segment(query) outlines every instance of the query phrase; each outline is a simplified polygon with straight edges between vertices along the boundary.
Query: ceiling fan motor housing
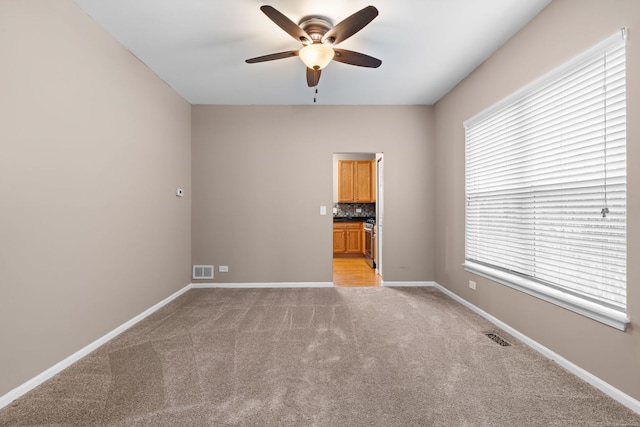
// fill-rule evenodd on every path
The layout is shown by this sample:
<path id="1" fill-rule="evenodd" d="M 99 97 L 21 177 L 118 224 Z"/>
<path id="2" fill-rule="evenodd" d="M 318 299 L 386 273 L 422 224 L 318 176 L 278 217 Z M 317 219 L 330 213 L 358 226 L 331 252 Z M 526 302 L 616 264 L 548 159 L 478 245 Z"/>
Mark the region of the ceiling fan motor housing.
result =
<path id="1" fill-rule="evenodd" d="M 308 16 L 301 19 L 298 25 L 312 38 L 311 43 L 322 43 L 322 38 L 333 26 L 331 22 L 328 18 L 319 16 Z M 303 43 L 307 42 L 306 40 L 302 40 Z"/>

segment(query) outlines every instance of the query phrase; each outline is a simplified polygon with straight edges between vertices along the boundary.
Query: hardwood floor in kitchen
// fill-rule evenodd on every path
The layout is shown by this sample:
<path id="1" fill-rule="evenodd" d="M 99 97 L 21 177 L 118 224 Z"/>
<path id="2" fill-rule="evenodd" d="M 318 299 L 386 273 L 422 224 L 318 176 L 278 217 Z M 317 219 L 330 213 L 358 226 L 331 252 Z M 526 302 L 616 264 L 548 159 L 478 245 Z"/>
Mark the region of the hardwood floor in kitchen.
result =
<path id="1" fill-rule="evenodd" d="M 380 276 L 375 273 L 375 269 L 371 268 L 366 262 L 364 257 L 333 257 L 333 281 L 335 286 L 344 287 L 362 287 L 381 286 Z"/>

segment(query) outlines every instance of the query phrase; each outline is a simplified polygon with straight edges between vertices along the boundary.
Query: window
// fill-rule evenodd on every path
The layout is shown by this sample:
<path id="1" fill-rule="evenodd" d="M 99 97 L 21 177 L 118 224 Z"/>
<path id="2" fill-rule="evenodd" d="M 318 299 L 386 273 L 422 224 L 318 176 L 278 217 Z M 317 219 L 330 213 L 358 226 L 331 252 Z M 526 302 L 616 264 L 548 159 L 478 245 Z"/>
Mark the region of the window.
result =
<path id="1" fill-rule="evenodd" d="M 624 331 L 628 320 L 626 314 L 626 134 L 625 43 L 620 34 L 616 34 L 485 111 L 466 121 L 466 172 L 465 269 L 590 317 Z"/>

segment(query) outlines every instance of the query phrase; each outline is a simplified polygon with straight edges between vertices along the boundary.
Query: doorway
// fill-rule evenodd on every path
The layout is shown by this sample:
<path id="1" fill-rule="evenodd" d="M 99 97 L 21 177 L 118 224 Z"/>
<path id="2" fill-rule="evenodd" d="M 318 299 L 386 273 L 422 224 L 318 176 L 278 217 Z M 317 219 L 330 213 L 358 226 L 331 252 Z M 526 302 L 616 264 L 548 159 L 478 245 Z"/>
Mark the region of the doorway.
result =
<path id="1" fill-rule="evenodd" d="M 383 153 L 345 153 L 333 153 L 333 286 L 378 286 L 382 284 L 381 230 L 380 225 L 384 216 L 383 203 Z"/>

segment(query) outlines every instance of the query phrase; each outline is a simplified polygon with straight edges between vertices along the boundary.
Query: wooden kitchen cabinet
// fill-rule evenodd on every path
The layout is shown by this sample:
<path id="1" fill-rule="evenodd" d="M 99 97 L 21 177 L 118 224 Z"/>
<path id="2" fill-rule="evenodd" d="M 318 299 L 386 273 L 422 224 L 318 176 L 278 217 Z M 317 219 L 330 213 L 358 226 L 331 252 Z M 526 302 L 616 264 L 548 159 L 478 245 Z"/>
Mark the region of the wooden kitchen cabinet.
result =
<path id="1" fill-rule="evenodd" d="M 338 160 L 338 202 L 362 202 L 366 203 L 375 201 L 375 175 L 373 171 L 372 161 L 368 160 Z"/>
<path id="2" fill-rule="evenodd" d="M 346 244 L 345 253 L 362 254 L 362 224 L 358 223 L 359 227 L 356 229 L 346 229 Z"/>
<path id="3" fill-rule="evenodd" d="M 353 161 L 338 161 L 338 202 L 353 202 L 355 197 L 354 188 L 355 166 Z"/>
<path id="4" fill-rule="evenodd" d="M 346 253 L 346 240 L 345 229 L 338 227 L 334 223 L 333 236 L 333 254 L 340 253 Z"/>
<path id="5" fill-rule="evenodd" d="M 333 224 L 333 254 L 362 254 L 363 252 L 362 244 L 363 236 L 363 222 L 339 222 Z"/>

